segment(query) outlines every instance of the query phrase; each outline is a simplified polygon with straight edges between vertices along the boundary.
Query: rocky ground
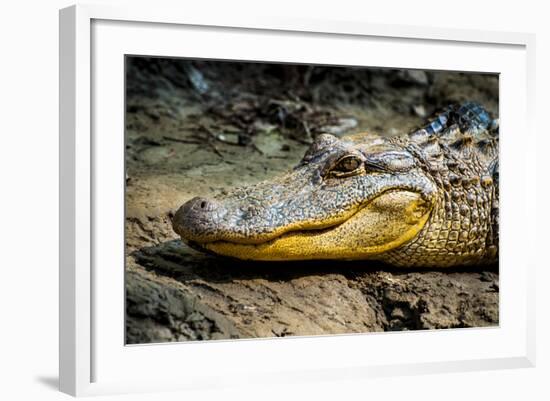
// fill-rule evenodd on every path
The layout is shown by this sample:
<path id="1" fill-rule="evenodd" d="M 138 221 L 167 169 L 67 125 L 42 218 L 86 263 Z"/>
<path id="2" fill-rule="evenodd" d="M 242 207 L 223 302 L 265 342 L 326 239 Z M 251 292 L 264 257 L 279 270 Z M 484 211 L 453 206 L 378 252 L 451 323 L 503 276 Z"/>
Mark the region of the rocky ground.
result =
<path id="1" fill-rule="evenodd" d="M 433 269 L 399 270 L 374 262 L 245 263 L 202 254 L 183 245 L 171 228 L 170 218 L 182 203 L 195 196 L 209 196 L 226 188 L 261 181 L 288 169 L 299 161 L 314 136 L 324 131 L 339 135 L 365 130 L 394 136 L 418 126 L 436 109 L 454 101 L 471 100 L 481 102 L 495 117 L 498 110 L 498 78 L 492 75 L 386 70 L 343 69 L 320 67 L 201 62 L 139 58 L 127 59 L 126 165 L 127 169 L 126 207 L 126 251 L 127 343 L 134 343 L 348 333 L 489 326 L 498 324 L 499 275 L 497 267 L 444 270 Z"/>

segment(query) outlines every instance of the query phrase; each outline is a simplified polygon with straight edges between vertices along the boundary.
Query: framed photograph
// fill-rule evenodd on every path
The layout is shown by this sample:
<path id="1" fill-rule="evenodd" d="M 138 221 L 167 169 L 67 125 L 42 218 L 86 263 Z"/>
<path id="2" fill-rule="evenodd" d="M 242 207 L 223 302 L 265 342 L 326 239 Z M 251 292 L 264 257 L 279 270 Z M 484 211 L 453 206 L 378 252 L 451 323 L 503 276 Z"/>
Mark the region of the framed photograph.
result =
<path id="1" fill-rule="evenodd" d="M 535 150 L 521 145 L 535 140 L 532 128 L 534 73 L 534 39 L 533 35 L 303 20 L 196 15 L 139 8 L 115 9 L 103 6 L 74 6 L 60 11 L 60 389 L 74 395 L 83 395 L 208 388 L 257 382 L 273 383 L 520 367 L 534 366 L 534 255 L 527 232 L 533 232 L 536 213 L 531 204 Z"/>

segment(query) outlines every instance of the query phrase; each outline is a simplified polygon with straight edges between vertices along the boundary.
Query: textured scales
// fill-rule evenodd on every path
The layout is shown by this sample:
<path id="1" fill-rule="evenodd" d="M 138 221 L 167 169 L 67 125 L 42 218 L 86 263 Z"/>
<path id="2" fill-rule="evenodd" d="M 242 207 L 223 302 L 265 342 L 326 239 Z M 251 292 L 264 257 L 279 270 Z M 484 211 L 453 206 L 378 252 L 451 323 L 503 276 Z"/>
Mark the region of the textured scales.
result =
<path id="1" fill-rule="evenodd" d="M 460 107 L 450 107 L 451 115 L 455 113 L 438 132 L 426 133 L 425 127 L 406 136 L 391 139 L 415 154 L 426 174 L 430 175 L 439 188 L 434 208 L 425 227 L 413 240 L 399 248 L 388 253 L 385 260 L 393 264 L 403 266 L 448 266 L 470 264 L 495 263 L 498 256 L 498 126 L 498 122 L 490 119 L 486 111 L 477 104 L 468 102 Z"/>
<path id="2" fill-rule="evenodd" d="M 449 106 L 422 127 L 407 135 L 385 138 L 365 133 L 339 138 L 329 135 L 320 135 L 308 150 L 299 165 L 286 174 L 269 181 L 231 191 L 212 199 L 194 198 L 179 209 L 173 220 L 174 230 L 191 246 L 210 252 L 242 259 L 265 260 L 338 259 L 375 259 L 399 266 L 430 266 L 439 267 L 494 263 L 498 258 L 498 124 L 479 104 L 468 102 Z"/>

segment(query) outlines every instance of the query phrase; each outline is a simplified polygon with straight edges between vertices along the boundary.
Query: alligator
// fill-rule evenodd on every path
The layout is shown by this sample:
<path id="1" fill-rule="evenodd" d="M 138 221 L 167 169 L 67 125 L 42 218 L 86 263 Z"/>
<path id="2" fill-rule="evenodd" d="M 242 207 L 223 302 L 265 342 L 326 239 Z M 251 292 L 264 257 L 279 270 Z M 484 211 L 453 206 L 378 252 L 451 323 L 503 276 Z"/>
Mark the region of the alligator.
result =
<path id="1" fill-rule="evenodd" d="M 449 105 L 419 128 L 399 136 L 385 137 L 369 133 L 361 133 L 339 137 L 328 134 L 318 135 L 297 166 L 287 173 L 268 181 L 227 191 L 210 199 L 196 197 L 181 205 L 172 219 L 173 230 L 191 247 L 210 253 L 245 260 L 278 261 L 324 259 L 351 260 L 371 259 L 400 267 L 444 267 L 493 264 L 498 260 L 498 213 L 499 207 L 498 124 L 481 105 L 473 102 Z"/>

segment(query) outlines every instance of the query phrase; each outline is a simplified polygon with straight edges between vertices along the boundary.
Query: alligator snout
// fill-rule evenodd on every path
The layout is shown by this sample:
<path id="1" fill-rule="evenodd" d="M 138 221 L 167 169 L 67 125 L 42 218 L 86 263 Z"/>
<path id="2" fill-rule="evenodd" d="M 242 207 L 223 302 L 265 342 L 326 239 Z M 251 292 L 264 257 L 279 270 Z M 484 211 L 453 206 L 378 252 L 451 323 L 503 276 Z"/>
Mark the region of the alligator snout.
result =
<path id="1" fill-rule="evenodd" d="M 184 238 L 195 241 L 207 241 L 215 238 L 208 238 L 213 236 L 221 221 L 225 213 L 223 205 L 218 201 L 201 197 L 195 197 L 182 205 L 178 210 L 173 218 L 172 223 L 174 229 L 178 234 Z"/>

